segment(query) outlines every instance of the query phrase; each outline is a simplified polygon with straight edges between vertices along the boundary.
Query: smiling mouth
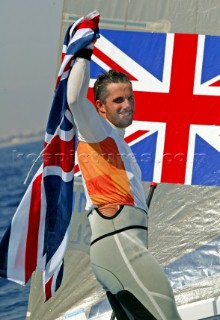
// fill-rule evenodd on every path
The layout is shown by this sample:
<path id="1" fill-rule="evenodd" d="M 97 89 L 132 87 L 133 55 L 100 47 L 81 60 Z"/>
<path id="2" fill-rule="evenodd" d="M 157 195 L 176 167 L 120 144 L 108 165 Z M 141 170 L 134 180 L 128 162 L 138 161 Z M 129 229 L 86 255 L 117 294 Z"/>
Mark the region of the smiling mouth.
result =
<path id="1" fill-rule="evenodd" d="M 132 112 L 131 111 L 127 112 L 121 113 L 122 116 L 127 117 L 132 115 Z"/>

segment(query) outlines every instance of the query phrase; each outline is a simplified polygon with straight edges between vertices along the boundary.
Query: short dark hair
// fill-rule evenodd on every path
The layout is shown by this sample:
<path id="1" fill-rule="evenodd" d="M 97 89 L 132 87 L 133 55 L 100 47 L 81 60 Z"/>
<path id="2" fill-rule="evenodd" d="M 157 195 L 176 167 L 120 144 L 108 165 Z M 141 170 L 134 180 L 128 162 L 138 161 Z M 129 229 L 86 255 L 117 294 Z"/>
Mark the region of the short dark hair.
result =
<path id="1" fill-rule="evenodd" d="M 100 100 L 104 102 L 106 102 L 105 101 L 107 97 L 107 91 L 106 89 L 108 84 L 113 83 L 130 83 L 132 86 L 130 79 L 128 75 L 122 72 L 117 71 L 113 69 L 110 69 L 110 70 L 98 76 L 97 80 L 95 82 L 93 90 L 94 90 L 94 97 L 95 101 Z"/>

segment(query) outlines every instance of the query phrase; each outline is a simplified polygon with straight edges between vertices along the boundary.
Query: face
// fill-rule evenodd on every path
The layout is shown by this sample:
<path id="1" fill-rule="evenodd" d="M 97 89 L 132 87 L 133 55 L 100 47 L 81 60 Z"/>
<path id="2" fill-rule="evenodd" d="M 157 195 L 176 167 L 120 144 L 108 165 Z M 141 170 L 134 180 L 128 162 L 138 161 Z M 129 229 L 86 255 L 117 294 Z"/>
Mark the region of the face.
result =
<path id="1" fill-rule="evenodd" d="M 108 91 L 107 97 L 105 103 L 98 99 L 96 102 L 96 106 L 98 109 L 100 115 L 104 118 L 111 122 L 115 126 L 120 128 L 124 128 L 128 126 L 132 123 L 135 107 L 133 91 L 130 83 L 110 83 L 107 87 L 107 93 Z"/>

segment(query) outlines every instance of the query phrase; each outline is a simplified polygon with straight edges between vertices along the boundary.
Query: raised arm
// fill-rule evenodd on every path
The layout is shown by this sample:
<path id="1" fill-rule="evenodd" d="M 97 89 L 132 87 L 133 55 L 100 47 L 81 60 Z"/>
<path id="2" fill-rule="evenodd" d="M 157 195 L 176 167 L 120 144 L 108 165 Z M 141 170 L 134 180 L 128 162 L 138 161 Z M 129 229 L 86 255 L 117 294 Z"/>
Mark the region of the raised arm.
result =
<path id="1" fill-rule="evenodd" d="M 101 140 L 105 139 L 108 133 L 103 125 L 104 120 L 100 117 L 92 103 L 87 98 L 87 93 L 89 84 L 90 76 L 90 61 L 86 59 L 82 58 L 76 58 L 75 62 L 71 70 L 68 81 L 67 88 L 67 100 L 70 108 L 71 108 L 78 131 L 80 139 L 89 142 L 97 142 Z"/>

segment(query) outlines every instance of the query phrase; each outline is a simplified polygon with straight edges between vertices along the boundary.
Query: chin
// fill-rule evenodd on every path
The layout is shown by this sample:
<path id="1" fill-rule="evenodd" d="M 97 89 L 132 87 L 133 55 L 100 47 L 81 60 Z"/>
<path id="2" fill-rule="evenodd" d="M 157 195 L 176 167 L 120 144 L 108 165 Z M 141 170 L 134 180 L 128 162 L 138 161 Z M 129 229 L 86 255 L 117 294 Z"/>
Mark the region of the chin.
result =
<path id="1" fill-rule="evenodd" d="M 133 119 L 129 120 L 131 121 L 126 121 L 122 122 L 117 125 L 119 128 L 125 128 L 131 125 L 133 121 Z"/>

